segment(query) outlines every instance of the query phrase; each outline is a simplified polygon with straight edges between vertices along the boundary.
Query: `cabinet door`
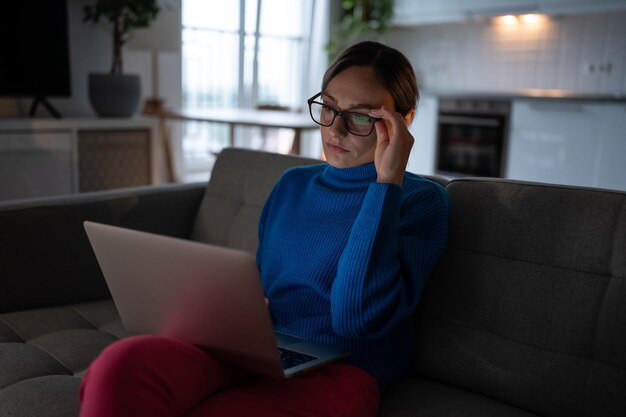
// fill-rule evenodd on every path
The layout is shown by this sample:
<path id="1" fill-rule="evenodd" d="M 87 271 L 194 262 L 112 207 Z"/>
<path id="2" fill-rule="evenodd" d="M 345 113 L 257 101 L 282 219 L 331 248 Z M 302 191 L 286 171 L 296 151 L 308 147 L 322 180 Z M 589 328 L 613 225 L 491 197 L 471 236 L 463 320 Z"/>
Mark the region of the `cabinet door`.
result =
<path id="1" fill-rule="evenodd" d="M 418 1 L 410 0 L 394 0 L 394 10 L 393 23 L 399 25 L 407 25 L 431 23 L 461 21 L 461 10 L 458 4 L 458 0 L 438 1 L 440 0 L 422 0 Z"/>
<path id="2" fill-rule="evenodd" d="M 538 12 L 555 15 L 562 14 L 598 13 L 603 12 L 618 11 L 623 10 L 626 6 L 626 1 L 622 0 L 591 0 L 587 1 L 575 0 L 537 0 Z"/>
<path id="3" fill-rule="evenodd" d="M 598 148 L 598 129 L 603 120 L 601 107 L 585 104 L 581 102 L 516 100 L 513 105 L 509 143 L 509 158 L 507 166 L 507 178 L 543 182 L 588 186 L 593 186 Z"/>
<path id="4" fill-rule="evenodd" d="M 95 191 L 144 185 L 151 184 L 151 134 L 149 129 L 113 129 L 99 130 L 78 130 L 79 192 Z"/>
<path id="5" fill-rule="evenodd" d="M 595 166 L 595 185 L 599 187 L 622 190 L 626 190 L 626 104 L 613 104 L 603 106 L 603 122 L 598 128 L 598 139 L 597 162 Z"/>
<path id="6" fill-rule="evenodd" d="M 414 25 L 434 23 L 443 23 L 460 22 L 475 16 L 483 17 L 510 14 L 520 14 L 537 12 L 552 15 L 565 15 L 587 13 L 595 13 L 615 11 L 623 11 L 626 7 L 626 0 L 596 0 L 590 1 L 570 0 L 435 0 L 394 0 L 394 10 L 393 23 L 397 25 Z"/>
<path id="7" fill-rule="evenodd" d="M 2 132 L 0 136 L 0 200 L 31 198 L 73 193 L 73 178 L 74 174 L 72 152 L 72 136 L 70 132 L 18 132 L 12 133 Z"/>

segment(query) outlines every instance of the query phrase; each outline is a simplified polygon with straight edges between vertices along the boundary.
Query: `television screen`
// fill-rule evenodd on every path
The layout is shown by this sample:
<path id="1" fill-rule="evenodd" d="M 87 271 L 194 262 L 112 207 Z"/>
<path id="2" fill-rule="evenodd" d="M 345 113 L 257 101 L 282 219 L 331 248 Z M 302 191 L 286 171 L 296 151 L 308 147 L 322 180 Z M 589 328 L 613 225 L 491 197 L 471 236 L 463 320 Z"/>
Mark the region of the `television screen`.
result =
<path id="1" fill-rule="evenodd" d="M 38 100 L 45 100 L 45 97 L 69 97 L 71 93 L 67 5 L 65 0 L 13 0 L 3 2 L 0 11 L 0 96 L 11 97 L 34 97 Z"/>

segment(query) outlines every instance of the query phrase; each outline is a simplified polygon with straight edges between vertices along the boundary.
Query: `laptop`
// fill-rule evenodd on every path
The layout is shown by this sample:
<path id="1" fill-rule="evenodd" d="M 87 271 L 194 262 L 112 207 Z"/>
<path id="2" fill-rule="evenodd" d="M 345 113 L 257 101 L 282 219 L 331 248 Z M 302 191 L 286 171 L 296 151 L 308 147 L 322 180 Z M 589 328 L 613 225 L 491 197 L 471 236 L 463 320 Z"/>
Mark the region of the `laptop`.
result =
<path id="1" fill-rule="evenodd" d="M 350 355 L 346 350 L 274 331 L 254 256 L 243 251 L 86 221 L 84 225 L 88 237 L 125 328 L 131 333 L 159 335 L 179 339 L 204 348 L 218 358 L 254 372 L 278 378 L 287 378 Z"/>

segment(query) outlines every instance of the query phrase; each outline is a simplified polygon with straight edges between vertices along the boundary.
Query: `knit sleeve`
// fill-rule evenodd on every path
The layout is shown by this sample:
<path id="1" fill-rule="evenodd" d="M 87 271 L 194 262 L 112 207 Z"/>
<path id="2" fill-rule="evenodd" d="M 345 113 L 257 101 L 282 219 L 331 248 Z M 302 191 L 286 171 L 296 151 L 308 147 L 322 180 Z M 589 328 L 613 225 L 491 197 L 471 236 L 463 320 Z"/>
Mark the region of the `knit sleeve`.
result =
<path id="1" fill-rule="evenodd" d="M 275 185 L 267 199 L 264 204 L 259 219 L 257 232 L 258 236 L 258 244 L 256 252 L 257 265 L 259 269 L 262 261 L 263 253 L 263 239 L 268 212 L 274 198 L 278 185 Z"/>
<path id="2" fill-rule="evenodd" d="M 338 265 L 337 275 L 331 291 L 331 314 L 334 331 L 345 337 L 362 338 L 374 338 L 382 336 L 404 319 L 413 314 L 424 286 L 446 244 L 449 202 L 446 190 L 427 181 L 402 198 L 402 188 L 396 185 L 375 183 L 370 185 Z"/>

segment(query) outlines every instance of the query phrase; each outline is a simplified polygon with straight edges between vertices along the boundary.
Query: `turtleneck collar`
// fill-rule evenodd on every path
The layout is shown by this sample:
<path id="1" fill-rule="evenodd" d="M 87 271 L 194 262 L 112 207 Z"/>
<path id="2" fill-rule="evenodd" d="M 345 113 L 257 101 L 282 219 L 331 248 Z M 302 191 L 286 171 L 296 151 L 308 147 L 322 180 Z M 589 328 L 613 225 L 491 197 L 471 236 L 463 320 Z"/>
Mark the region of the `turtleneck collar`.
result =
<path id="1" fill-rule="evenodd" d="M 374 162 L 370 162 L 359 166 L 347 168 L 339 168 L 328 165 L 322 174 L 322 178 L 331 185 L 347 187 L 368 185 L 371 183 L 376 181 L 377 174 Z"/>

